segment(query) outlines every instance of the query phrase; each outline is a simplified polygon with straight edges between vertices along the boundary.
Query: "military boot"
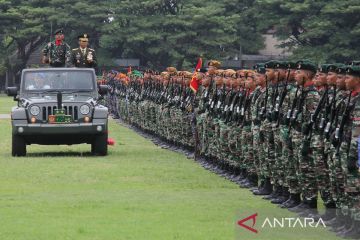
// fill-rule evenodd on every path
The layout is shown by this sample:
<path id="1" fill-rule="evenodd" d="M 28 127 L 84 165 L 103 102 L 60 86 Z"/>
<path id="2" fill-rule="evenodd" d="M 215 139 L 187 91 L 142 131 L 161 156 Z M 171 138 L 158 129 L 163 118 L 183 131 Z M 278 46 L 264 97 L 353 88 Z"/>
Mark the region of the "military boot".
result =
<path id="1" fill-rule="evenodd" d="M 351 223 L 352 221 L 351 227 L 349 229 L 345 230 L 338 234 L 337 235 L 341 237 L 346 238 L 359 239 L 360 237 L 360 221 L 352 220 Z"/>
<path id="2" fill-rule="evenodd" d="M 264 186 L 265 185 L 265 181 L 264 180 L 260 180 L 260 183 L 258 187 L 252 191 L 253 193 L 254 194 L 256 193 L 254 192 L 259 192 Z"/>
<path id="3" fill-rule="evenodd" d="M 326 222 L 327 221 L 329 221 L 335 218 L 336 218 L 336 209 L 335 211 L 336 206 L 334 202 L 330 202 L 330 203 L 325 204 L 325 213 L 322 215 L 321 216 L 322 220 Z"/>
<path id="4" fill-rule="evenodd" d="M 284 187 L 281 187 L 281 194 L 280 196 L 276 198 L 271 200 L 271 203 L 276 204 L 281 204 L 285 202 L 289 197 L 289 193 L 288 188 Z"/>
<path id="5" fill-rule="evenodd" d="M 292 208 L 297 206 L 301 203 L 301 199 L 300 194 L 290 194 L 290 196 L 287 201 L 280 205 L 281 208 Z"/>
<path id="6" fill-rule="evenodd" d="M 258 178 L 256 174 L 249 174 L 248 177 L 248 182 L 243 185 L 246 188 L 252 188 L 257 186 L 258 182 Z"/>
<path id="7" fill-rule="evenodd" d="M 253 194 L 256 195 L 260 195 L 260 196 L 264 195 L 268 195 L 272 193 L 272 185 L 269 178 L 267 178 L 264 180 L 264 184 L 262 188 L 259 188 L 259 191 L 254 191 Z"/>
<path id="8" fill-rule="evenodd" d="M 299 205 L 293 208 L 289 209 L 290 210 L 298 213 L 302 216 L 306 216 L 311 213 L 312 214 L 316 213 L 317 211 L 317 199 L 315 196 L 314 198 L 302 200 L 304 201 Z"/>
<path id="9" fill-rule="evenodd" d="M 337 236 L 343 237 L 348 233 L 349 233 L 353 230 L 354 226 L 354 222 L 352 218 L 348 215 L 347 215 L 344 222 L 344 225 L 336 230 Z"/>
<path id="10" fill-rule="evenodd" d="M 274 191 L 269 195 L 262 198 L 266 200 L 271 200 L 276 198 L 280 196 L 281 194 L 281 187 L 279 186 L 274 186 Z"/>

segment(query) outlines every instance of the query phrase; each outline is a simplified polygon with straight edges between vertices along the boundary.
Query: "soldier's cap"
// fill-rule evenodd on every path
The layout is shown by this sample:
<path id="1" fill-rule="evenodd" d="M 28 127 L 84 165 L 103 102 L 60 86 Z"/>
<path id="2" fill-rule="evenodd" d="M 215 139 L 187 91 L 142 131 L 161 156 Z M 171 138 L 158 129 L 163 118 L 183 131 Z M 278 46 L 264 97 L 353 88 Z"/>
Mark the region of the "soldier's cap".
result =
<path id="1" fill-rule="evenodd" d="M 86 33 L 83 34 L 78 36 L 78 40 L 83 41 L 88 41 L 90 37 L 87 33 Z"/>
<path id="2" fill-rule="evenodd" d="M 360 61 L 352 61 L 350 65 L 353 66 L 360 66 Z"/>
<path id="3" fill-rule="evenodd" d="M 271 60 L 265 63 L 265 68 L 275 69 L 276 67 L 280 62 L 280 61 L 275 60 Z"/>
<path id="4" fill-rule="evenodd" d="M 340 63 L 337 63 L 333 64 L 328 64 L 328 68 L 327 71 L 329 72 L 333 72 L 337 73 L 337 69 L 340 67 L 344 66 L 345 65 Z"/>
<path id="5" fill-rule="evenodd" d="M 328 73 L 328 68 L 330 64 L 321 64 L 319 68 L 318 67 L 318 72 L 324 73 Z"/>
<path id="6" fill-rule="evenodd" d="M 220 68 L 221 66 L 221 62 L 216 60 L 211 60 L 208 62 L 208 66 L 211 67 Z"/>
<path id="7" fill-rule="evenodd" d="M 60 29 L 56 29 L 54 32 L 54 35 L 60 34 L 64 34 L 64 30 L 62 28 L 58 28 Z"/>
<path id="8" fill-rule="evenodd" d="M 297 65 L 296 62 L 292 61 L 288 61 L 287 64 L 288 69 L 297 69 Z"/>
<path id="9" fill-rule="evenodd" d="M 191 79 L 192 77 L 192 73 L 187 71 L 184 71 L 183 77 L 184 76 L 186 78 Z"/>
<path id="10" fill-rule="evenodd" d="M 207 69 L 205 68 L 200 68 L 199 70 L 198 68 L 198 72 L 205 73 L 207 72 Z"/>
<path id="11" fill-rule="evenodd" d="M 256 72 L 261 74 L 265 74 L 266 73 L 265 64 L 261 63 L 257 63 L 259 64 L 254 65 L 254 67 L 253 67 Z"/>
<path id="12" fill-rule="evenodd" d="M 350 66 L 344 65 L 340 67 L 338 67 L 336 71 L 337 71 L 337 74 L 344 74 L 342 75 L 346 74 L 346 69 Z"/>
<path id="13" fill-rule="evenodd" d="M 288 69 L 288 65 L 286 61 L 278 61 L 275 65 L 275 69 Z"/>
<path id="14" fill-rule="evenodd" d="M 306 70 L 311 71 L 315 73 L 317 71 L 317 67 L 316 64 L 308 60 L 302 60 L 297 62 L 297 69 L 300 70 Z"/>
<path id="15" fill-rule="evenodd" d="M 236 76 L 236 71 L 232 69 L 226 69 L 223 74 L 225 75 L 223 76 L 229 77 Z"/>
<path id="16" fill-rule="evenodd" d="M 346 70 L 346 74 L 355 76 L 360 77 L 360 66 L 349 66 Z"/>
<path id="17" fill-rule="evenodd" d="M 167 72 L 172 73 L 176 73 L 177 71 L 178 70 L 174 67 L 167 67 L 166 70 Z"/>

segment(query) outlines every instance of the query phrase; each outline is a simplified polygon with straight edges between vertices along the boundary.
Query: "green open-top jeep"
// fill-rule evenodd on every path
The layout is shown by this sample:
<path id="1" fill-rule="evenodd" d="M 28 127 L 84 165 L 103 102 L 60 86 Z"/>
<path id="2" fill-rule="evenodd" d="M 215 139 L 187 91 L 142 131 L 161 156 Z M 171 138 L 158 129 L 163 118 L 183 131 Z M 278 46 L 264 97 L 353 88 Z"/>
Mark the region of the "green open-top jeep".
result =
<path id="1" fill-rule="evenodd" d="M 99 103 L 103 96 L 107 91 L 107 86 L 97 86 L 95 73 L 93 69 L 65 68 L 48 68 L 44 69 L 24 69 L 22 72 L 20 88 L 10 86 L 7 90 L 9 96 L 14 96 L 14 99 L 18 102 L 18 106 L 12 108 L 11 114 L 12 130 L 12 156 L 26 156 L 26 145 L 34 144 L 51 145 L 57 145 L 64 144 L 68 145 L 86 143 L 91 144 L 91 152 L 95 155 L 107 155 L 108 121 L 108 109 Z"/>

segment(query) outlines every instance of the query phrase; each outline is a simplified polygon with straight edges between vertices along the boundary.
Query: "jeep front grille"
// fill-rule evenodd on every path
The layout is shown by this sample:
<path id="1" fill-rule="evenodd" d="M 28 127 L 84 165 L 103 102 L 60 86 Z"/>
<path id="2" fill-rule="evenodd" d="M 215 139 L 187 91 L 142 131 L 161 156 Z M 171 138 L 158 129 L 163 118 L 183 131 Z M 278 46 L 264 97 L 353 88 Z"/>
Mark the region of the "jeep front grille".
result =
<path id="1" fill-rule="evenodd" d="M 71 106 L 64 106 L 65 114 L 67 115 L 71 115 L 73 120 L 76 121 L 78 120 L 78 106 L 73 106 L 69 105 Z M 51 106 L 45 107 L 46 106 L 42 107 L 42 120 L 44 121 L 48 121 L 48 116 L 50 115 L 54 115 L 54 110 L 57 109 L 57 106 Z"/>

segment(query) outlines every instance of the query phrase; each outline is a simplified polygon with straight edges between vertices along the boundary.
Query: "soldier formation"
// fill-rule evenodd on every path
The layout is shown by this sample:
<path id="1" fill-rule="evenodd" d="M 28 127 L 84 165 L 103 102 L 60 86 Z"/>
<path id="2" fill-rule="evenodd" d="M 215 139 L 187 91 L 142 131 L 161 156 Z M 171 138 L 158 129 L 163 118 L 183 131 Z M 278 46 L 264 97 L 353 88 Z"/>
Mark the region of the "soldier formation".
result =
<path id="1" fill-rule="evenodd" d="M 325 206 L 325 213 L 320 217 L 343 237 L 355 237 L 360 235 L 360 185 L 358 155 L 358 139 L 360 135 L 360 63 L 355 61 L 348 65 L 340 64 L 324 64 L 319 66 L 307 60 L 296 62 L 272 61 L 256 65 L 253 70 L 245 69 L 236 71 L 231 69 L 222 70 L 220 61 L 210 61 L 207 68 L 196 73 L 196 78 L 201 85 L 195 95 L 189 86 L 193 73 L 169 67 L 163 73 L 147 71 L 143 74 L 127 75 L 112 71 L 107 74 L 106 82 L 111 90 L 107 100 L 112 113 L 128 123 L 156 136 L 167 143 L 195 151 L 196 158 L 206 159 L 205 167 L 215 164 L 218 171 L 229 177 L 242 187 L 248 188 L 256 195 L 262 195 L 273 203 L 305 216 L 317 218 L 320 216 L 317 210 L 318 202 L 322 201 Z"/>

